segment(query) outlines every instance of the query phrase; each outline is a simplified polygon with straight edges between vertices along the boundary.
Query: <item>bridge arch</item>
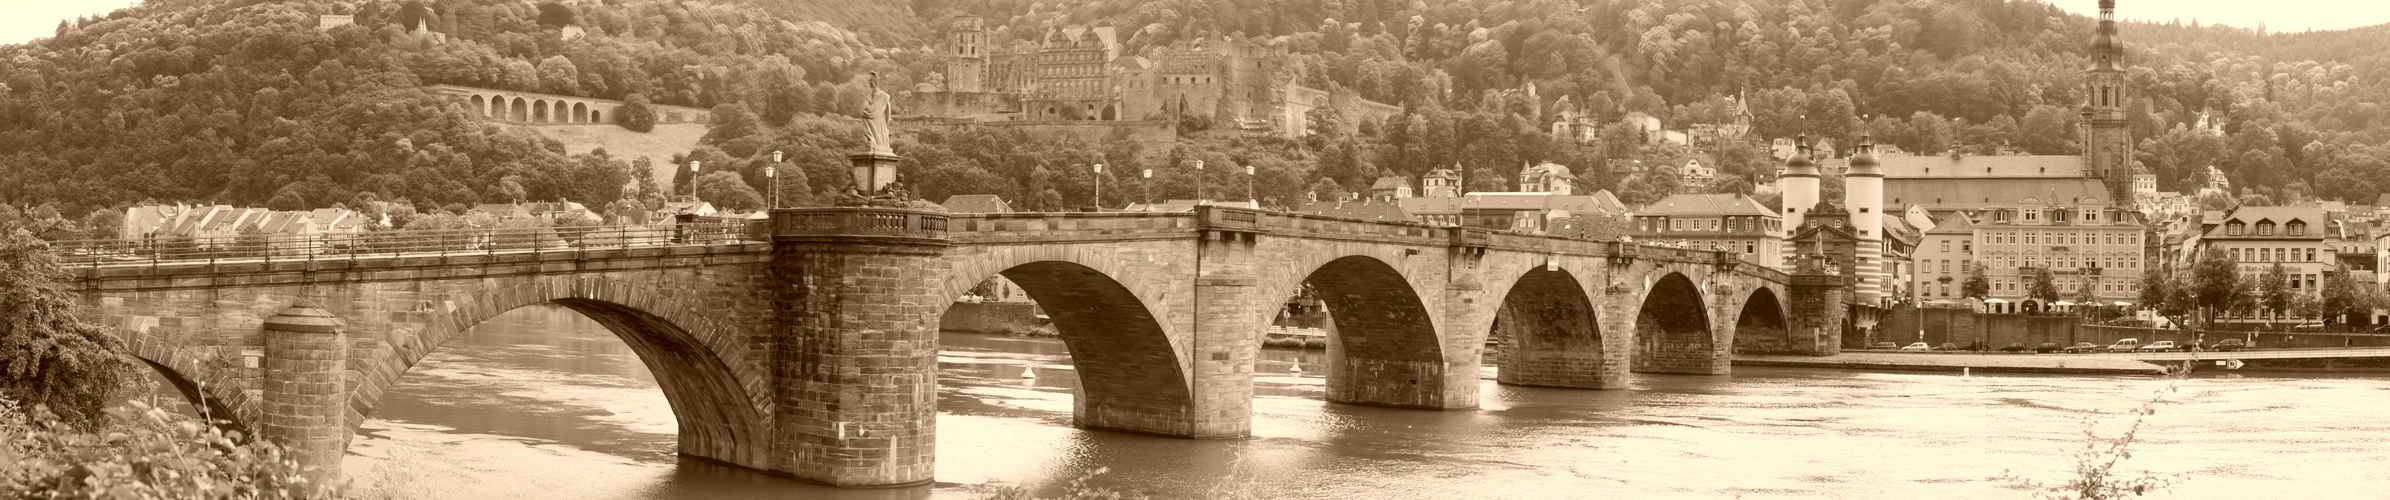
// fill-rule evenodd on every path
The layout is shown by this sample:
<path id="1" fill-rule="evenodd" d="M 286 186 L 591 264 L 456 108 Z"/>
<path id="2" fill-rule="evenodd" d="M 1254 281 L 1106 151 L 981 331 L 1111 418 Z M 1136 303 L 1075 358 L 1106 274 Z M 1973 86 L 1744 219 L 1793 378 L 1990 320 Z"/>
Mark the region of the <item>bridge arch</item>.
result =
<path id="1" fill-rule="evenodd" d="M 678 445 L 681 453 L 762 469 L 771 469 L 771 393 L 748 388 L 770 387 L 768 368 L 743 342 L 745 333 L 719 319 L 706 317 L 669 290 L 627 280 L 593 277 L 561 277 L 523 282 L 511 286 L 488 288 L 450 301 L 428 314 L 426 325 L 402 344 L 384 351 L 364 369 L 350 368 L 365 374 L 350 401 L 349 428 L 361 425 L 408 369 L 473 326 L 504 313 L 533 304 L 551 303 L 571 309 L 606 327 L 632 349 L 649 368 L 673 410 L 679 429 Z"/>
<path id="2" fill-rule="evenodd" d="M 1680 272 L 1670 271 L 1652 282 L 1645 292 L 1635 325 L 1635 354 L 1632 360 L 1632 370 L 1638 372 L 1712 374 L 1723 373 L 1718 366 L 1717 348 L 1710 324 L 1710 317 L 1702 288 L 1691 278 Z"/>
<path id="3" fill-rule="evenodd" d="M 570 116 L 572 123 L 585 123 L 590 121 L 586 119 L 589 112 L 587 104 L 580 102 L 575 102 L 572 105 Z"/>
<path id="4" fill-rule="evenodd" d="M 1784 353 L 1801 352 L 1800 348 L 1805 347 L 1803 336 L 1789 330 L 1788 311 L 1775 290 L 1763 286 L 1754 288 L 1743 300 L 1735 325 L 1734 351 L 1740 353 Z"/>
<path id="5" fill-rule="evenodd" d="M 204 410 L 220 426 L 246 432 L 255 428 L 260 421 L 262 409 L 254 404 L 240 385 L 228 379 L 233 374 L 215 373 L 198 353 L 141 331 L 130 331 L 124 338 L 128 352 L 143 364 L 160 374 L 193 406 Z"/>
<path id="6" fill-rule="evenodd" d="M 1580 388 L 1612 388 L 1622 386 L 1624 353 L 1606 347 L 1594 300 L 1585 284 L 1566 268 L 1538 266 L 1527 270 L 1507 287 L 1493 319 L 1494 336 L 1503 339 L 1505 355 L 1497 372 L 1497 382 L 1504 384 Z"/>
<path id="7" fill-rule="evenodd" d="M 544 123 L 550 121 L 550 105 L 548 100 L 544 99 L 536 99 L 532 101 L 532 115 L 529 121 L 536 123 Z"/>
<path id="8" fill-rule="evenodd" d="M 474 94 L 470 96 L 469 102 L 475 118 L 485 118 L 489 117 L 489 102 L 482 94 Z"/>
<path id="9" fill-rule="evenodd" d="M 1447 396 L 1447 354 L 1437 327 L 1441 315 L 1431 313 L 1419 290 L 1403 271 L 1380 256 L 1348 254 L 1333 258 L 1301 272 L 1297 285 L 1308 285 L 1326 307 L 1330 321 L 1326 397 L 1330 402 L 1394 407 L 1445 408 L 1453 404 Z M 1273 305 L 1294 293 L 1291 286 L 1286 291 L 1260 296 Z M 1464 399 L 1474 407 L 1474 397 Z"/>
<path id="10" fill-rule="evenodd" d="M 999 275 L 1017 285 L 1050 317 L 1072 359 L 1081 389 L 1075 412 L 1076 424 L 1085 428 L 1200 437 L 1192 379 L 1188 375 L 1188 338 L 1172 334 L 1166 309 L 1154 298 L 1165 292 L 1158 284 L 1122 278 L 1135 275 L 1126 261 L 1100 252 L 1002 252 L 957 264 L 945 283 L 947 304 L 951 304 L 982 279 Z"/>
<path id="11" fill-rule="evenodd" d="M 520 96 L 511 99 L 505 118 L 506 120 L 518 122 L 527 121 L 529 116 L 528 101 Z"/>

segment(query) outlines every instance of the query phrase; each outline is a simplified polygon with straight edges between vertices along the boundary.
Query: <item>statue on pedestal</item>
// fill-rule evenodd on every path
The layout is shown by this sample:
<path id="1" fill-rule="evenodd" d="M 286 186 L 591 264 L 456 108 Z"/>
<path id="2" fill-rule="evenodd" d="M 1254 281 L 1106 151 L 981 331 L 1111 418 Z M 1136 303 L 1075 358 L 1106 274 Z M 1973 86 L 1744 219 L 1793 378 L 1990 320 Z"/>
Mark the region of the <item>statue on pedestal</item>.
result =
<path id="1" fill-rule="evenodd" d="M 871 72 L 871 90 L 865 101 L 863 112 L 865 119 L 867 153 L 877 155 L 890 156 L 894 155 L 891 145 L 890 130 L 891 96 L 886 92 L 878 88 L 878 72 Z"/>

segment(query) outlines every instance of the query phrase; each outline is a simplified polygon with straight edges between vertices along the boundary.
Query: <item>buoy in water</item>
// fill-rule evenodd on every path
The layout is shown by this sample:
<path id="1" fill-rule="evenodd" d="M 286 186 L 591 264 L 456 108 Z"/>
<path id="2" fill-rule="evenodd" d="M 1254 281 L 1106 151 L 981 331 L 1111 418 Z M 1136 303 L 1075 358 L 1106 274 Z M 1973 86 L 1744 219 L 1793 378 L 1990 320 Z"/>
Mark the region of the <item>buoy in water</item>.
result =
<path id="1" fill-rule="evenodd" d="M 1020 376 L 1020 378 L 1027 379 L 1037 378 L 1034 372 L 1032 367 L 1025 367 L 1023 371 Z"/>
<path id="2" fill-rule="evenodd" d="M 1295 364 L 1290 366 L 1289 373 L 1294 373 L 1298 374 L 1303 372 L 1303 370 L 1299 364 Z"/>

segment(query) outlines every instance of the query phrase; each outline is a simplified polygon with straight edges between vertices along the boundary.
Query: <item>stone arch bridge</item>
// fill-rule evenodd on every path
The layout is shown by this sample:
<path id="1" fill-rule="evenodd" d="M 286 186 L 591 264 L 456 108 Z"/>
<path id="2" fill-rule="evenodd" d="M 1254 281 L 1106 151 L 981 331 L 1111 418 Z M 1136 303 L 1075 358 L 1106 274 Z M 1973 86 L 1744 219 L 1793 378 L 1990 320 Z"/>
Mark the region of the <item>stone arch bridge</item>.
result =
<path id="1" fill-rule="evenodd" d="M 1050 314 L 1073 356 L 1083 387 L 1074 416 L 1082 427 L 1194 438 L 1246 437 L 1260 337 L 1283 301 L 1307 282 L 1333 313 L 1327 397 L 1332 402 L 1442 410 L 1476 409 L 1481 360 L 1489 336 L 1507 339 L 1500 383 L 1596 389 L 1621 388 L 1629 372 L 1725 375 L 1733 351 L 1831 355 L 1839 344 L 1840 277 L 1785 274 L 1723 253 L 1206 206 L 1181 214 L 1055 213 L 953 215 L 891 209 L 841 208 L 776 210 L 769 222 L 711 237 L 591 244 L 592 238 L 542 245 L 385 252 L 271 252 L 244 258 L 108 259 L 105 251 L 62 247 L 76 267 L 84 318 L 119 328 L 138 357 L 169 376 L 196 403 L 236 425 L 291 445 L 302 460 L 334 475 L 346 440 L 408 368 L 472 325 L 520 306 L 550 302 L 582 312 L 617 333 L 650 366 L 679 419 L 681 453 L 839 486 L 903 485 L 932 479 L 939 321 L 945 308 L 981 279 L 1000 274 L 1017 283 Z"/>

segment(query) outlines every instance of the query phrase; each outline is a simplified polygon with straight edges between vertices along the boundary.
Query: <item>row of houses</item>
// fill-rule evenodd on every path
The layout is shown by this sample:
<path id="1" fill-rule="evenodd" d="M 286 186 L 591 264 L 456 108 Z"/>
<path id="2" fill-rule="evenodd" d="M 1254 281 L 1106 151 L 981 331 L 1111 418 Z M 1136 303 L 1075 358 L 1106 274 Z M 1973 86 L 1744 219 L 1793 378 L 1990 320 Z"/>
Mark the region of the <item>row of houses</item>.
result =
<path id="1" fill-rule="evenodd" d="M 197 240 L 228 239 L 248 234 L 289 235 L 352 234 L 365 231 L 370 224 L 388 225 L 387 216 L 374 217 L 347 209 L 330 208 L 307 211 L 275 211 L 262 208 L 221 205 L 148 205 L 127 208 L 125 221 L 119 233 L 119 239 L 142 240 L 165 238 L 185 238 Z"/>

